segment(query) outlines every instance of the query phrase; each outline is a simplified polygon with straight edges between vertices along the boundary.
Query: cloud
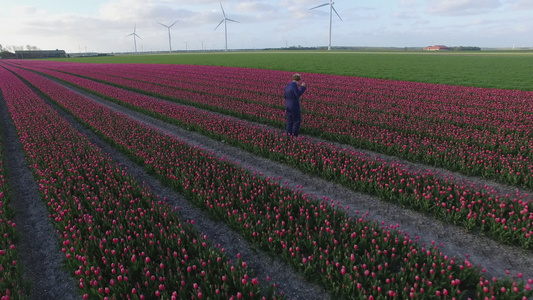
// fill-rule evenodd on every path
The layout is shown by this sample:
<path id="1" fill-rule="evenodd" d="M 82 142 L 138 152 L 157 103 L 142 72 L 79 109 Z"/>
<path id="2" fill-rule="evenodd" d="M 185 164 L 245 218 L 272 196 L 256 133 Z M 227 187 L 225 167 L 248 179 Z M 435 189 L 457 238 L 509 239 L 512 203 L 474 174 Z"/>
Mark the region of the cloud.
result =
<path id="1" fill-rule="evenodd" d="M 458 16 L 459 15 L 473 15 L 483 13 L 497 8 L 503 5 L 500 0 L 428 0 L 428 7 L 427 11 L 431 14 L 446 15 Z"/>
<path id="2" fill-rule="evenodd" d="M 400 11 L 394 12 L 392 13 L 392 17 L 396 19 L 414 20 L 419 19 L 416 10 L 402 10 L 404 11 Z"/>
<path id="3" fill-rule="evenodd" d="M 36 7 L 32 6 L 25 5 L 21 6 L 16 6 L 11 9 L 9 13 L 10 15 L 15 16 L 22 16 L 35 15 L 39 13 L 39 12 L 43 13 L 44 11 L 42 10 L 38 10 Z"/>
<path id="4" fill-rule="evenodd" d="M 340 13 L 344 21 L 348 22 L 353 21 L 358 21 L 358 22 L 366 20 L 374 20 L 379 19 L 380 16 L 378 11 L 375 8 L 371 7 L 353 7 L 355 8 L 351 8 L 340 10 L 337 11 Z"/>
<path id="5" fill-rule="evenodd" d="M 514 10 L 533 10 L 533 1 L 529 0 L 508 0 L 508 2 Z"/>
<path id="6" fill-rule="evenodd" d="M 236 8 L 239 12 L 260 13 L 274 10 L 277 8 L 276 7 L 270 4 L 264 3 L 266 2 L 254 1 L 245 1 L 247 2 L 242 2 L 238 4 Z"/>
<path id="7" fill-rule="evenodd" d="M 101 17 L 108 20 L 113 20 L 117 21 L 122 20 L 127 20 L 138 19 L 146 16 L 152 14 L 151 12 L 154 10 L 156 6 L 152 4 L 145 1 L 137 0 L 113 0 L 109 2 L 101 5 L 99 11 Z"/>
<path id="8" fill-rule="evenodd" d="M 400 6 L 411 7 L 416 5 L 416 0 L 401 0 L 399 4 Z"/>

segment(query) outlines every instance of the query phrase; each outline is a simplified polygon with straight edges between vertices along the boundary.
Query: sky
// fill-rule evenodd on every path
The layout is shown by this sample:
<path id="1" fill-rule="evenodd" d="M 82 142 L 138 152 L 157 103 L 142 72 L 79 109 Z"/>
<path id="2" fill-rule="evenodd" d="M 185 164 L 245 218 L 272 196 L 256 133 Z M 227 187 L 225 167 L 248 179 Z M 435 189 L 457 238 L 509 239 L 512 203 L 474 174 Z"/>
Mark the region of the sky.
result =
<path id="1" fill-rule="evenodd" d="M 5 47 L 32 45 L 43 50 L 61 49 L 68 53 L 85 52 L 118 53 L 139 51 L 223 50 L 226 46 L 224 23 L 217 27 L 224 17 L 221 4 L 228 18 L 239 22 L 227 22 L 227 46 L 228 50 L 294 47 L 323 47 L 329 44 L 329 0 L 97 0 L 0 0 L 0 44 Z M 464 46 L 475 46 L 485 48 L 510 48 L 533 47 L 533 0 L 374 0 L 370 1 L 346 0 L 336 0 L 333 6 L 343 20 L 333 13 L 331 46 L 370 47 L 423 47 L 431 45 Z M 310 8 L 327 3 L 328 5 L 314 9 Z M 170 44 L 168 27 L 175 22 L 170 29 Z M 138 36 L 134 40 L 133 31 Z"/>

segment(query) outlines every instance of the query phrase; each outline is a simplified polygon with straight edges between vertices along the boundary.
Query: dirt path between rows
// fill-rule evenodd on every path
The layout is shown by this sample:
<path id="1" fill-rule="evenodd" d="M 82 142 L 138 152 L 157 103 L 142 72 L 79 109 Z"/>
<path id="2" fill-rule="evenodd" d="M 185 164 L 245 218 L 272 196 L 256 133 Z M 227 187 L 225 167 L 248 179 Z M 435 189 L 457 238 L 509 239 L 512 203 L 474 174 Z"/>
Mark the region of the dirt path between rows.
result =
<path id="1" fill-rule="evenodd" d="M 224 157 L 245 167 L 249 167 L 266 177 L 280 178 L 279 183 L 287 186 L 315 196 L 319 199 L 326 197 L 336 202 L 339 201 L 341 206 L 350 207 L 350 215 L 357 216 L 356 211 L 363 212 L 369 212 L 368 219 L 374 221 L 391 225 L 398 224 L 401 231 L 418 240 L 420 244 L 430 244 L 434 241 L 438 245 L 442 244 L 442 252 L 449 256 L 457 256 L 461 261 L 468 256 L 468 260 L 475 265 L 480 265 L 487 270 L 487 276 L 501 278 L 507 276 L 507 270 L 513 274 L 522 273 L 525 278 L 533 278 L 533 252 L 514 247 L 502 245 L 486 237 L 468 232 L 465 229 L 438 221 L 433 218 L 380 200 L 376 197 L 355 192 L 344 187 L 303 173 L 285 165 L 253 155 L 243 150 L 189 131 L 126 108 L 70 86 L 63 84 L 73 90 L 116 111 L 123 113 L 140 122 L 150 125 L 156 129 L 167 133 L 206 150 L 220 157 Z M 368 151 L 360 150 L 371 156 L 376 156 L 383 160 L 399 162 L 414 170 L 431 170 L 441 176 L 452 177 L 463 181 L 472 183 L 479 187 L 491 186 L 503 193 L 514 193 L 518 189 L 500 184 L 474 177 L 470 177 L 421 164 L 412 163 L 388 156 Z M 354 148 L 346 145 L 337 145 L 342 148 Z"/>
<path id="2" fill-rule="evenodd" d="M 30 283 L 29 299 L 42 300 L 75 299 L 83 299 L 75 290 L 76 282 L 62 266 L 64 256 L 59 247 L 60 243 L 55 230 L 49 220 L 49 214 L 40 197 L 37 184 L 33 177 L 32 171 L 28 168 L 20 141 L 16 133 L 14 125 L 4 100 L 0 92 L 0 125 L 3 129 L 2 141 L 4 141 L 7 178 L 12 198 L 11 204 L 15 213 L 14 221 L 20 235 L 17 247 L 20 255 L 20 262 L 23 267 L 23 280 Z"/>

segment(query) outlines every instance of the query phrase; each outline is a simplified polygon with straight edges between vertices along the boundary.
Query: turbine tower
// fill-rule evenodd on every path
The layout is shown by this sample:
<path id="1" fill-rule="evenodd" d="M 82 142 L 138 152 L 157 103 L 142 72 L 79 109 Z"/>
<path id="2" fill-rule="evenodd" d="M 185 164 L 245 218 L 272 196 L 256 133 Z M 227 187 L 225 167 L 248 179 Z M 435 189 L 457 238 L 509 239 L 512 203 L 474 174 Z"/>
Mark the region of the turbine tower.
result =
<path id="1" fill-rule="evenodd" d="M 329 25 L 329 38 L 328 51 L 331 50 L 331 44 L 332 26 L 332 12 L 336 12 L 335 13 L 339 18 L 342 22 L 342 19 L 338 13 L 333 6 L 334 3 L 333 0 L 330 0 L 330 2 L 311 8 L 310 9 L 310 10 L 314 9 L 328 5 L 330 6 Z"/>
<path id="2" fill-rule="evenodd" d="M 220 6 L 221 6 L 224 18 L 221 21 L 215 28 L 214 30 L 216 30 L 224 21 L 225 33 L 225 51 L 227 51 L 227 21 L 229 21 L 238 23 L 240 22 L 227 18 L 225 12 L 221 3 L 220 1 Z"/>
<path id="3" fill-rule="evenodd" d="M 142 41 L 142 38 L 136 34 L 136 23 L 134 26 L 134 29 L 133 33 L 130 34 L 125 37 L 129 36 L 133 36 L 134 41 L 134 45 L 135 53 L 137 53 L 136 38 L 137 37 L 141 39 Z"/>
<path id="4" fill-rule="evenodd" d="M 177 20 L 169 26 L 166 25 L 159 22 L 156 22 L 159 24 L 165 27 L 167 27 L 168 31 L 169 45 L 169 51 L 172 52 L 171 45 L 171 39 L 170 28 L 178 22 L 178 20 Z"/>

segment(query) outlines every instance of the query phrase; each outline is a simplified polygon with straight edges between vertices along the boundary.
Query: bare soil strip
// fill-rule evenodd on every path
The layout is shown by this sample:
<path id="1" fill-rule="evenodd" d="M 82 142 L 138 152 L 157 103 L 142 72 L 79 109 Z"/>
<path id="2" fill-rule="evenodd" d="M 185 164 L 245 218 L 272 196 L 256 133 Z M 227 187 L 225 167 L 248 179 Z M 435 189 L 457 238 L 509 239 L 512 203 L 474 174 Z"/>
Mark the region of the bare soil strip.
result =
<path id="1" fill-rule="evenodd" d="M 24 269 L 23 279 L 31 284 L 29 298 L 37 300 L 82 299 L 75 291 L 75 280 L 62 268 L 63 255 L 60 249 L 56 231 L 49 220 L 49 215 L 39 193 L 37 184 L 33 177 L 32 172 L 26 164 L 24 153 L 5 102 L 0 94 L 0 120 L 3 131 L 3 139 L 5 146 L 5 156 L 7 179 L 11 189 L 12 197 L 12 205 L 15 212 L 14 220 L 20 235 L 18 246 L 22 265 Z"/>
<path id="2" fill-rule="evenodd" d="M 192 145 L 196 145 L 220 157 L 224 157 L 267 177 L 271 177 L 278 180 L 281 184 L 308 194 L 316 196 L 318 200 L 328 199 L 344 207 L 350 207 L 349 214 L 354 217 L 360 218 L 365 212 L 369 212 L 367 219 L 388 225 L 399 225 L 400 230 L 415 239 L 421 244 L 431 245 L 433 241 L 439 246 L 444 254 L 462 261 L 467 258 L 472 263 L 486 269 L 488 277 L 505 278 L 508 270 L 512 274 L 522 273 L 524 278 L 533 278 L 533 253 L 518 248 L 499 244 L 491 239 L 475 233 L 469 232 L 462 228 L 439 221 L 433 218 L 380 200 L 376 197 L 355 192 L 344 187 L 306 174 L 285 165 L 253 155 L 243 150 L 183 129 L 113 103 L 91 94 L 64 84 L 73 90 L 105 105 L 110 108 L 123 113 L 136 120 L 150 125 L 156 129 L 180 138 Z M 439 172 L 441 176 L 452 176 L 457 179 L 473 183 L 480 187 L 485 185 L 492 186 L 504 193 L 512 193 L 518 189 L 492 182 L 414 163 L 368 151 L 363 152 L 387 160 L 393 160 L 404 164 L 407 168 L 424 170 L 429 169 L 435 172 Z M 354 148 L 346 145 L 337 145 L 343 148 Z"/>
<path id="3" fill-rule="evenodd" d="M 224 249 L 230 258 L 237 259 L 237 254 L 241 254 L 241 258 L 254 271 L 262 283 L 276 283 L 279 291 L 284 293 L 290 299 L 328 299 L 328 294 L 322 287 L 308 282 L 298 274 L 292 271 L 291 267 L 274 257 L 271 257 L 256 249 L 236 232 L 231 229 L 223 222 L 211 220 L 202 210 L 189 203 L 182 195 L 163 185 L 158 179 L 148 174 L 144 168 L 138 165 L 122 154 L 81 124 L 72 116 L 50 101 L 44 100 L 54 108 L 79 131 L 87 136 L 91 142 L 99 147 L 116 162 L 126 169 L 128 173 L 150 188 L 153 194 L 157 195 L 173 207 L 177 207 L 181 218 L 192 220 L 199 231 L 206 235 L 213 245 L 219 245 Z M 179 134 L 173 134 L 178 138 L 183 139 Z"/>

